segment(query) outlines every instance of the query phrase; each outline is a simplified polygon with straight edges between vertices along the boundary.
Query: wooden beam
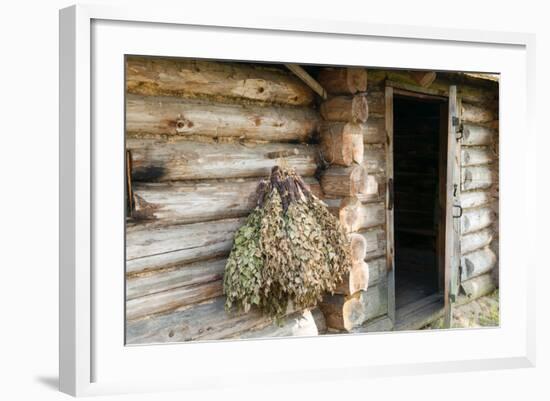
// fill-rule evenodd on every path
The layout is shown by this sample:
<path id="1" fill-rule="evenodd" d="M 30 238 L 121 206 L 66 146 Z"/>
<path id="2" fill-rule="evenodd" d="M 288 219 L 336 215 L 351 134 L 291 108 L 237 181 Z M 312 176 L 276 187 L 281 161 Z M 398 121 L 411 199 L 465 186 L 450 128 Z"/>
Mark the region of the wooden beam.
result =
<path id="1" fill-rule="evenodd" d="M 285 64 L 285 66 L 297 76 L 305 83 L 314 91 L 320 96 L 324 99 L 327 99 L 327 93 L 323 87 L 300 66 L 296 64 Z"/>

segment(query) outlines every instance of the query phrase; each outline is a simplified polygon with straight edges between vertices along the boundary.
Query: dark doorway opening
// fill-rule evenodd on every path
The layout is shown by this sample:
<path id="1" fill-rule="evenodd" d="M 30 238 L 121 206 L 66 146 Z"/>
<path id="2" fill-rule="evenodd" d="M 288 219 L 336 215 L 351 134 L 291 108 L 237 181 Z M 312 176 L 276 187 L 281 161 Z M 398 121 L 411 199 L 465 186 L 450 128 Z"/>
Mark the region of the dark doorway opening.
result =
<path id="1" fill-rule="evenodd" d="M 398 318 L 404 315 L 398 311 L 413 312 L 414 306 L 423 307 L 428 300 L 434 306 L 442 305 L 442 294 L 444 283 L 444 247 L 446 156 L 446 141 L 448 106 L 447 100 L 426 96 L 405 96 L 395 94 L 393 99 L 394 159 L 394 224 L 395 246 L 395 302 Z"/>

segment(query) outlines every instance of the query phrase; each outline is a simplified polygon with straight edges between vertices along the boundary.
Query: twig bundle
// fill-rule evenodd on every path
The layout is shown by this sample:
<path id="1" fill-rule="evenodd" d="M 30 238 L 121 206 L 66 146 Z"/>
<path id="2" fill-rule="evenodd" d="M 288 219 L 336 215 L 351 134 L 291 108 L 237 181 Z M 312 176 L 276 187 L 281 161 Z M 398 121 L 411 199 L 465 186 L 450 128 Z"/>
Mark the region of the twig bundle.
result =
<path id="1" fill-rule="evenodd" d="M 345 232 L 335 217 L 329 212 L 324 203 L 317 198 L 294 170 L 275 166 L 272 170 L 269 180 L 262 180 L 259 184 L 257 190 L 258 199 L 256 208 L 252 211 L 244 225 L 237 231 L 234 240 L 234 245 L 225 268 L 224 283 L 224 292 L 226 296 L 226 310 L 234 306 L 246 312 L 253 306 L 272 316 L 279 317 L 285 314 L 290 302 L 297 309 L 312 307 L 321 299 L 324 292 L 332 292 L 351 267 L 349 241 Z"/>

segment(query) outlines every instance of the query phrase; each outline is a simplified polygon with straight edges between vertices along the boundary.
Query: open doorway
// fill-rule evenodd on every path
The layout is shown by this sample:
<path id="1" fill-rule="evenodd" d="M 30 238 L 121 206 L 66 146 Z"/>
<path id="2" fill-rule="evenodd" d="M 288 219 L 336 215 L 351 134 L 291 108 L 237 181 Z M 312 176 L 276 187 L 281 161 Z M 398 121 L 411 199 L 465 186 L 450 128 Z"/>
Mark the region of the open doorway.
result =
<path id="1" fill-rule="evenodd" d="M 446 160 L 448 107 L 448 99 L 426 96 L 409 96 L 394 94 L 393 100 L 394 176 L 393 190 L 394 194 L 395 287 L 395 303 L 398 323 L 416 310 L 428 306 L 430 312 L 443 306 L 444 273 L 445 205 Z"/>

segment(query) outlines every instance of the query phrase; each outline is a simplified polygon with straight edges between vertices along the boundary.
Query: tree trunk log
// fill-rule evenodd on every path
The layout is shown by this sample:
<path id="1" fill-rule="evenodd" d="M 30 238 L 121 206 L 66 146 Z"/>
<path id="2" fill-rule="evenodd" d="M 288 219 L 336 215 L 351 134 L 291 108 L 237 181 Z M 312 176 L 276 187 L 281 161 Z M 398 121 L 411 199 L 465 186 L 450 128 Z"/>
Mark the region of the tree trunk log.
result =
<path id="1" fill-rule="evenodd" d="M 367 290 L 367 288 L 376 286 L 377 284 L 386 280 L 387 278 L 387 272 L 386 257 L 379 257 L 376 259 L 372 259 L 363 263 L 367 266 L 361 265 L 361 271 L 358 271 L 358 280 L 365 276 L 366 282 L 366 287 L 360 290 Z M 342 282 L 335 289 L 334 294 L 351 295 L 358 291 L 354 287 L 352 284 L 351 279 L 353 272 L 345 275 Z M 365 273 L 363 269 L 367 269 Z"/>
<path id="2" fill-rule="evenodd" d="M 365 95 L 361 94 L 362 95 L 356 95 L 352 97 L 346 96 L 338 96 L 330 98 L 321 104 L 320 111 L 321 116 L 324 120 L 338 122 L 342 122 L 363 123 L 367 121 L 368 117 L 368 103 Z"/>
<path id="3" fill-rule="evenodd" d="M 385 93 L 382 91 L 369 91 L 367 94 L 367 98 L 369 110 L 369 118 L 374 117 L 385 118 L 385 108 L 386 110 L 385 101 Z"/>
<path id="4" fill-rule="evenodd" d="M 311 108 L 296 108 L 275 106 L 267 107 L 218 103 L 211 101 L 187 99 L 183 100 L 171 97 L 146 97 L 128 94 L 126 104 L 126 131 L 129 136 L 151 135 L 193 136 L 197 135 L 214 138 L 227 137 L 267 141 L 284 142 L 293 141 L 308 142 L 313 135 L 318 130 L 319 120 L 318 114 Z"/>
<path id="5" fill-rule="evenodd" d="M 241 100 L 296 105 L 308 105 L 312 103 L 315 96 L 312 90 L 299 79 L 286 70 L 241 63 L 216 62 L 186 59 L 174 59 L 131 56 L 127 58 L 126 69 L 126 87 L 128 92 L 143 95 L 161 95 L 212 98 L 218 100 Z"/>
<path id="6" fill-rule="evenodd" d="M 377 258 L 386 254 L 386 233 L 384 227 L 378 227 L 365 231 L 359 232 L 360 235 L 364 236 L 367 242 L 367 251 L 365 259 L 367 261 Z M 371 280 L 375 280 L 373 275 L 371 273 Z"/>
<path id="7" fill-rule="evenodd" d="M 437 75 L 436 76 L 436 72 L 430 71 L 411 71 L 410 73 L 415 82 L 419 84 L 419 85 L 423 87 L 427 87 L 431 85 L 435 80 Z"/>
<path id="8" fill-rule="evenodd" d="M 489 204 L 493 200 L 490 192 L 481 190 L 482 191 L 463 192 L 460 194 L 460 198 L 461 206 L 466 209 L 467 208 L 472 208 Z"/>
<path id="9" fill-rule="evenodd" d="M 483 248 L 491 243 L 494 237 L 494 232 L 491 228 L 487 228 L 461 236 L 461 252 L 463 255 L 477 250 Z"/>
<path id="10" fill-rule="evenodd" d="M 486 295 L 492 292 L 496 289 L 495 281 L 491 273 L 486 273 L 461 283 L 461 287 L 465 295 L 464 299 L 459 298 L 458 304 L 462 304 Z"/>
<path id="11" fill-rule="evenodd" d="M 321 150 L 326 163 L 344 166 L 349 166 L 354 162 L 360 164 L 363 160 L 363 155 L 364 149 L 362 128 L 359 124 L 349 123 L 339 123 L 341 122 L 332 123 L 324 122 L 321 126 L 320 141 L 321 139 Z"/>
<path id="12" fill-rule="evenodd" d="M 495 130 L 482 126 L 473 124 L 463 123 L 463 131 L 462 146 L 473 146 L 488 145 L 492 144 L 497 134 Z"/>
<path id="13" fill-rule="evenodd" d="M 462 190 L 464 191 L 484 189 L 490 188 L 494 181 L 494 173 L 490 166 L 473 166 L 471 167 L 466 167 L 462 169 Z"/>
<path id="14" fill-rule="evenodd" d="M 192 181 L 169 183 L 138 183 L 134 186 L 135 206 L 133 217 L 138 220 L 154 221 L 159 225 L 172 225 L 176 223 L 189 223 L 245 216 L 256 206 L 258 179 L 232 179 L 223 181 L 210 180 L 200 181 Z M 304 177 L 305 182 L 316 196 L 322 197 L 319 181 L 312 177 Z"/>
<path id="15" fill-rule="evenodd" d="M 367 244 L 366 243 L 366 239 L 359 234 L 353 233 L 350 236 L 350 242 L 351 254 L 352 262 L 362 262 L 366 255 Z"/>
<path id="16" fill-rule="evenodd" d="M 483 229 L 490 226 L 494 220 L 494 213 L 488 206 L 483 208 L 469 209 L 464 210 L 463 217 L 462 215 L 461 222 L 462 225 L 461 230 L 462 234 L 466 234 Z"/>
<path id="17" fill-rule="evenodd" d="M 494 156 L 488 146 L 478 147 L 470 147 L 463 146 L 461 149 L 461 166 L 467 166 L 482 165 L 490 163 L 494 160 Z"/>
<path id="18" fill-rule="evenodd" d="M 313 313 L 309 310 L 305 310 L 290 315 L 282 319 L 282 321 L 278 323 L 271 323 L 267 325 L 261 325 L 231 337 L 231 338 L 236 339 L 268 338 L 281 337 L 317 336 L 319 332 Z"/>
<path id="19" fill-rule="evenodd" d="M 237 218 L 217 221 L 156 228 L 152 228 L 145 225 L 139 225 L 126 231 L 126 273 L 135 273 L 168 267 L 218 256 L 225 256 L 230 252 L 233 242 L 234 233 L 244 222 L 245 218 Z"/>
<path id="20" fill-rule="evenodd" d="M 487 247 L 462 256 L 461 265 L 462 268 L 461 281 L 465 281 L 490 271 L 496 264 L 497 259 L 495 254 Z"/>
<path id="21" fill-rule="evenodd" d="M 368 193 L 369 189 L 367 172 L 365 170 L 361 165 L 354 165 L 347 167 L 331 166 L 322 173 L 320 181 L 322 190 L 326 197 L 342 197 Z"/>
<path id="22" fill-rule="evenodd" d="M 289 167 L 293 167 L 302 176 L 313 176 L 317 168 L 317 155 L 318 151 L 316 146 L 289 144 L 274 144 L 200 143 L 178 139 L 170 141 L 149 139 L 136 139 L 128 138 L 127 147 L 132 151 L 133 161 L 133 181 L 154 181 L 191 180 L 221 178 L 263 177 L 269 175 L 272 167 L 278 164 L 277 155 L 289 154 L 284 159 Z"/>
<path id="23" fill-rule="evenodd" d="M 339 215 L 339 220 L 348 233 L 354 232 L 384 224 L 385 220 L 385 209 L 383 203 L 369 204 L 363 204 L 355 197 L 348 197 L 343 200 L 340 206 Z"/>
<path id="24" fill-rule="evenodd" d="M 363 155 L 363 164 L 368 174 L 375 173 L 384 173 L 386 166 L 386 160 L 385 149 L 379 145 L 365 145 Z"/>
<path id="25" fill-rule="evenodd" d="M 494 122 L 492 121 L 498 120 L 498 115 L 496 111 L 491 107 L 483 106 L 479 106 L 462 102 L 462 112 L 461 116 L 462 120 L 469 123 L 478 124 L 486 124 Z"/>
<path id="26" fill-rule="evenodd" d="M 368 122 L 362 125 L 363 129 L 363 138 L 365 144 L 382 144 L 386 142 L 385 119 L 383 118 L 377 117 L 375 118 L 369 118 Z"/>
<path id="27" fill-rule="evenodd" d="M 318 81 L 329 94 L 334 95 L 342 94 L 343 95 L 354 94 L 360 92 L 365 92 L 367 88 L 367 72 L 366 68 L 334 67 L 329 67 L 327 68 L 322 68 L 318 77 Z"/>

